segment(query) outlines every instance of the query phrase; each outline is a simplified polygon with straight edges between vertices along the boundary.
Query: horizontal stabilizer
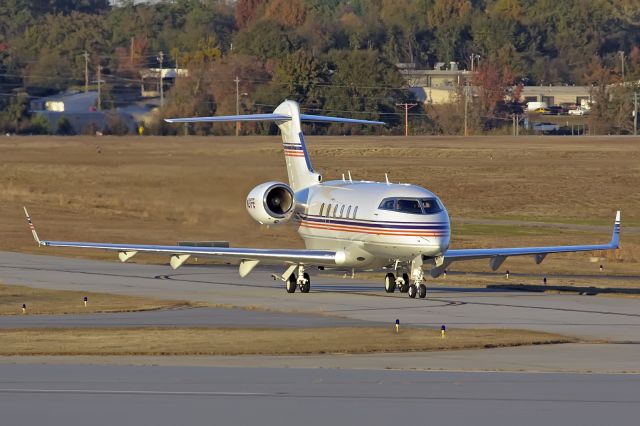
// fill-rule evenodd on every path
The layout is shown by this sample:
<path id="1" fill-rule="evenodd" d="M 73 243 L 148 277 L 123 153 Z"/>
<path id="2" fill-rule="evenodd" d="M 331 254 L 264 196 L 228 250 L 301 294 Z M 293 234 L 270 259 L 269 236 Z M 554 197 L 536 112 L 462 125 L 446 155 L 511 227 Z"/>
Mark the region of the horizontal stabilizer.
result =
<path id="1" fill-rule="evenodd" d="M 292 120 L 291 116 L 283 114 L 275 114 L 259 114 L 241 115 L 219 116 L 202 117 L 176 118 L 164 119 L 169 123 L 194 123 L 217 122 L 243 122 L 266 121 L 286 122 Z M 335 123 L 366 124 L 381 125 L 386 123 L 379 121 L 364 120 L 314 115 L 300 114 L 300 120 L 304 122 Z"/>
<path id="2" fill-rule="evenodd" d="M 244 121 L 242 122 L 261 121 L 287 121 L 291 120 L 291 116 L 280 114 L 252 114 L 248 115 L 241 115 L 221 116 L 199 117 L 165 119 L 165 121 L 170 123 L 211 122 L 237 122 Z"/>
<path id="3" fill-rule="evenodd" d="M 339 123 L 364 124 L 380 125 L 384 125 L 385 123 L 380 121 L 376 121 L 355 119 L 316 115 L 300 114 L 300 119 L 304 122 Z"/>

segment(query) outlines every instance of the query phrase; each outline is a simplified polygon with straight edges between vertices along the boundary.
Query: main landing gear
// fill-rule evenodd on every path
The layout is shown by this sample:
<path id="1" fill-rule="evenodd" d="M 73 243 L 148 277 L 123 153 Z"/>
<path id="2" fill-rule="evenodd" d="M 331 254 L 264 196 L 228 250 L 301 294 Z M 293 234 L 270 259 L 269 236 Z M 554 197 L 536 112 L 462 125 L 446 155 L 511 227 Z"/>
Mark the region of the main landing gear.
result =
<path id="1" fill-rule="evenodd" d="M 304 272 L 304 265 L 297 265 L 298 272 L 297 277 L 294 271 L 290 273 L 289 277 L 285 280 L 286 284 L 286 289 L 287 293 L 294 293 L 298 287 L 301 293 L 309 293 L 311 284 L 310 277 L 308 273 Z"/>
<path id="2" fill-rule="evenodd" d="M 409 292 L 410 285 L 408 273 L 404 273 L 400 276 L 396 277 L 393 273 L 388 273 L 385 277 L 385 290 L 387 293 L 391 293 L 395 292 L 396 288 L 402 293 L 406 293 Z"/>

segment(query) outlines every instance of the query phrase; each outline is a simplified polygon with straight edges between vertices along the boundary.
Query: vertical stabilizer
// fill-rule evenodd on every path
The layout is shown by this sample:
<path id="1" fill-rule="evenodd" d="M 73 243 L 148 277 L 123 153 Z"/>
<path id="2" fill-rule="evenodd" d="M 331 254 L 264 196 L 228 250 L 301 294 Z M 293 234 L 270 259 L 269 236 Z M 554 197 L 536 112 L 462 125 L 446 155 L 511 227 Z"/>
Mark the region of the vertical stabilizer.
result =
<path id="1" fill-rule="evenodd" d="M 299 106 L 297 102 L 287 100 L 280 104 L 273 113 L 280 114 L 291 117 L 290 120 L 276 122 L 281 132 L 284 152 L 290 186 L 295 191 L 317 184 L 322 180 L 321 175 L 313 170 L 302 132 L 301 125 Z"/>

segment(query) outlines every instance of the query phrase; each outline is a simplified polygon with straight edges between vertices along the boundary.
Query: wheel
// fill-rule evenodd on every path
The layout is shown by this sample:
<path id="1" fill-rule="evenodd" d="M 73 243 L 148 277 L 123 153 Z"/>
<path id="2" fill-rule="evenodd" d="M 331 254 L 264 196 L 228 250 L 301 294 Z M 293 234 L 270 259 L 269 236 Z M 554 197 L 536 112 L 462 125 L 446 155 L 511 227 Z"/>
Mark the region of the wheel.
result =
<path id="1" fill-rule="evenodd" d="M 300 287 L 301 292 L 304 293 L 309 293 L 310 289 L 310 285 L 311 283 L 309 274 L 305 272 L 303 275 L 303 277 L 305 281 Z"/>
<path id="2" fill-rule="evenodd" d="M 425 285 L 424 284 L 420 284 L 418 287 L 418 297 L 421 298 L 425 298 L 427 293 L 427 289 Z"/>
<path id="3" fill-rule="evenodd" d="M 395 291 L 396 287 L 395 277 L 393 273 L 387 273 L 385 277 L 384 286 L 385 284 L 385 291 L 388 293 L 392 293 Z"/>
<path id="4" fill-rule="evenodd" d="M 400 285 L 400 291 L 403 293 L 407 293 L 409 290 L 410 282 L 409 277 L 407 273 L 403 273 L 402 276 L 403 281 L 404 279 L 404 283 L 401 287 Z"/>
<path id="5" fill-rule="evenodd" d="M 297 281 L 295 275 L 293 274 L 292 273 L 286 283 L 286 291 L 289 293 L 294 293 L 296 289 L 297 285 Z"/>
<path id="6" fill-rule="evenodd" d="M 415 298 L 417 293 L 417 288 L 415 285 L 411 284 L 408 289 L 408 294 L 410 298 Z"/>

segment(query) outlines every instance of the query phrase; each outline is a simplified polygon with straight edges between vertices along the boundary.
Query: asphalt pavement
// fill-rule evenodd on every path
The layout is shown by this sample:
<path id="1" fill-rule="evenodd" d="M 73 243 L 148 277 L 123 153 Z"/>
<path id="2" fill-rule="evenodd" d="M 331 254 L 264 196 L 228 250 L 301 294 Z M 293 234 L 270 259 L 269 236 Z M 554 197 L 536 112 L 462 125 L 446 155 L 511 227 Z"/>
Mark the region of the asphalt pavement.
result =
<path id="1" fill-rule="evenodd" d="M 340 424 L 386 425 L 393 424 L 476 425 L 517 424 L 522 426 L 547 424 L 578 425 L 636 425 L 640 406 L 640 375 L 525 373 L 418 372 L 404 371 L 264 368 L 167 367 L 163 366 L 144 367 L 132 366 L 0 365 L 0 408 L 2 424 L 19 425 L 145 425 L 275 425 L 302 424 L 306 426 Z"/>

